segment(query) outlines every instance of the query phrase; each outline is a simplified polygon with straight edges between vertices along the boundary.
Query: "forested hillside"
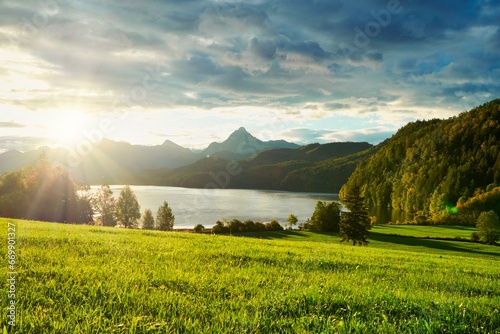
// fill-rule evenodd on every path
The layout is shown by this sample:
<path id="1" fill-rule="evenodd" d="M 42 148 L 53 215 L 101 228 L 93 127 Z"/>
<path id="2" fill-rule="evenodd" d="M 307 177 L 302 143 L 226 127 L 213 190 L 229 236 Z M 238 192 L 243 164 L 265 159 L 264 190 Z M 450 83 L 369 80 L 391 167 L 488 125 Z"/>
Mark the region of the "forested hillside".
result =
<path id="1" fill-rule="evenodd" d="M 408 212 L 432 217 L 436 222 L 445 219 L 460 211 L 493 209 L 500 214 L 500 98 L 452 118 L 445 120 L 418 121 L 401 128 L 374 156 L 359 164 L 340 193 L 355 185 L 360 185 L 369 205 L 374 206 L 390 207 Z"/>
<path id="2" fill-rule="evenodd" d="M 166 169 L 147 171 L 143 173 L 141 183 L 146 184 L 200 188 L 210 187 L 225 188 L 259 189 L 337 193 L 354 170 L 357 164 L 375 152 L 377 148 L 367 143 L 332 143 L 328 144 L 312 144 L 293 149 L 276 149 L 263 152 L 257 155 L 252 159 L 237 161 L 230 161 L 214 156 L 200 160 L 191 165 L 172 170 Z"/>

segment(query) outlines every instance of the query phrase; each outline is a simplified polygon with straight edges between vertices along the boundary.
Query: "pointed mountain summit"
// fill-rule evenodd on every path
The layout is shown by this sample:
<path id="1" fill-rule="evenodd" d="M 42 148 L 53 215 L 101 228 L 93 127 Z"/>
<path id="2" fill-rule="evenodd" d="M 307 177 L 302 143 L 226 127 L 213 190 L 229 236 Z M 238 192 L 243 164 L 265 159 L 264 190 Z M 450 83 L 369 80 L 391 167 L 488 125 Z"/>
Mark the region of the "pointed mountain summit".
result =
<path id="1" fill-rule="evenodd" d="M 203 156 L 210 156 L 215 155 L 229 159 L 242 159 L 253 155 L 257 153 L 271 149 L 282 148 L 290 148 L 290 149 L 299 147 L 299 145 L 282 140 L 272 141 L 263 141 L 255 137 L 247 131 L 244 127 L 241 127 L 235 131 L 222 143 L 216 142 L 211 143 L 201 154 Z"/>

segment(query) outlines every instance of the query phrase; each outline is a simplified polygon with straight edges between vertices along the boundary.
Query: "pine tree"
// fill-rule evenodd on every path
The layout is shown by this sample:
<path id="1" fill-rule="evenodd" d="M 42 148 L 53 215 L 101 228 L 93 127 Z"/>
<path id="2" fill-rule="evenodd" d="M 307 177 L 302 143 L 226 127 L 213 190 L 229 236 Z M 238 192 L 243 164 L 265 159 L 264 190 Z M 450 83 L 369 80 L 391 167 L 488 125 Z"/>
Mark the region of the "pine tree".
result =
<path id="1" fill-rule="evenodd" d="M 140 207 L 136 196 L 128 185 L 121 190 L 116 206 L 116 215 L 118 220 L 122 223 L 125 228 L 133 228 L 137 227 L 137 221 L 141 216 L 140 211 Z"/>
<path id="2" fill-rule="evenodd" d="M 371 227 L 368 211 L 365 205 L 364 199 L 361 195 L 361 189 L 357 186 L 353 186 L 343 197 L 343 201 L 349 212 L 344 212 L 340 225 L 340 237 L 342 238 L 342 242 L 351 240 L 355 246 L 357 242 L 360 245 L 364 245 L 368 244 L 367 238 L 369 237 L 369 231 Z"/>

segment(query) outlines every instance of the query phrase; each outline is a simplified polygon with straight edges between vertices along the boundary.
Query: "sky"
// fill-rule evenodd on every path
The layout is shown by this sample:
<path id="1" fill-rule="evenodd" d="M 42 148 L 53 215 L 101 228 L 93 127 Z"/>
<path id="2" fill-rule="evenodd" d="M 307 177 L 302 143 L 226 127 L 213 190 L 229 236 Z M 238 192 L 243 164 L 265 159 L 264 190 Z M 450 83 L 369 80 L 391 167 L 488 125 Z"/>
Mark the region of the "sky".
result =
<path id="1" fill-rule="evenodd" d="M 44 0 L 34 1 L 0 0 L 0 152 L 13 149 L 27 151 L 43 145 L 56 146 L 77 145 L 104 137 L 141 145 L 159 145 L 167 139 L 188 148 L 204 148 L 212 141 L 221 141 L 241 126 L 261 140 L 283 139 L 300 144 L 317 142 L 366 141 L 375 144 L 389 137 L 407 123 L 419 119 L 446 118 L 468 110 L 500 96 L 500 2 L 492 0 L 477 1 L 379 0 L 338 1 L 330 0 L 280 0 L 214 1 Z"/>

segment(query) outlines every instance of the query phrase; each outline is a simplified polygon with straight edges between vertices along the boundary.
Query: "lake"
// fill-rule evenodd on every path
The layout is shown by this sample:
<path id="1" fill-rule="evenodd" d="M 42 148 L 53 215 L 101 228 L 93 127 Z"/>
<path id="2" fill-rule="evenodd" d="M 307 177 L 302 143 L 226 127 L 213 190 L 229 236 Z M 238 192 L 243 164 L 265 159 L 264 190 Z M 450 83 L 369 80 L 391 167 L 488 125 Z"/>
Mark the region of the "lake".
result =
<path id="1" fill-rule="evenodd" d="M 155 217 L 158 208 L 163 202 L 167 201 L 175 216 L 174 228 L 193 228 L 196 224 L 201 224 L 208 228 L 213 226 L 217 220 L 225 218 L 229 220 L 236 218 L 242 221 L 248 220 L 268 222 L 276 218 L 283 227 L 287 226 L 287 217 L 292 213 L 298 217 L 300 225 L 312 216 L 317 201 L 339 201 L 338 195 L 334 194 L 304 193 L 258 190 L 212 189 L 198 189 L 155 186 L 130 186 L 135 194 L 141 207 L 141 214 L 147 209 L 151 209 Z M 112 185 L 110 187 L 117 199 L 123 185 Z M 91 187 L 94 189 L 99 187 Z"/>

